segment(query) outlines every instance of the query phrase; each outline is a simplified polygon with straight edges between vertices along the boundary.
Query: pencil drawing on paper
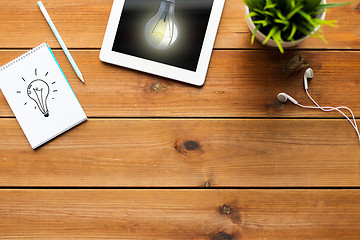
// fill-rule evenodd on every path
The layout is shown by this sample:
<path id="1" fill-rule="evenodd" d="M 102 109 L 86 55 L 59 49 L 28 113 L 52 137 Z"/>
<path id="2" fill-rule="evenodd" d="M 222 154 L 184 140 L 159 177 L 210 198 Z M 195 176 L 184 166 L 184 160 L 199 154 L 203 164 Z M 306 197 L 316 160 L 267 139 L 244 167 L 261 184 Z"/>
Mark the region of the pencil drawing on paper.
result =
<path id="1" fill-rule="evenodd" d="M 38 108 L 42 113 L 45 117 L 49 117 L 49 113 L 47 105 L 47 100 L 49 93 L 49 85 L 44 81 L 40 79 L 37 79 L 33 81 L 28 85 L 27 92 L 28 96 L 37 104 Z"/>
<path id="2" fill-rule="evenodd" d="M 27 91 L 26 91 L 29 98 L 33 100 L 35 103 L 34 109 L 38 109 L 42 113 L 44 117 L 49 117 L 48 100 L 48 99 L 50 92 L 50 87 L 48 83 L 44 80 L 38 78 L 38 70 L 36 67 L 34 72 L 36 79 L 31 81 L 28 85 L 27 87 Z M 46 72 L 45 76 L 46 78 L 49 73 L 50 72 Z M 26 81 L 24 77 L 23 76 L 22 79 L 25 83 Z M 56 82 L 57 81 L 53 81 L 51 85 L 55 84 Z M 57 92 L 56 88 L 51 92 Z M 21 93 L 21 91 L 17 91 L 17 93 Z M 24 105 L 28 105 L 26 101 Z"/>

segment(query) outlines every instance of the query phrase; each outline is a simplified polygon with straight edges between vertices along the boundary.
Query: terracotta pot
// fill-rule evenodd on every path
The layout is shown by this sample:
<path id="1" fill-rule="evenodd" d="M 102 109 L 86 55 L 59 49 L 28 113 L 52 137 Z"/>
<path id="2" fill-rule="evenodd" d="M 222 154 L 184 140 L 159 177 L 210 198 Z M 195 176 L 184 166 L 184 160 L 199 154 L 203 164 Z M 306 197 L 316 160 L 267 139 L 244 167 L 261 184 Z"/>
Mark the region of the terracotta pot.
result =
<path id="1" fill-rule="evenodd" d="M 285 41 L 281 43 L 281 44 L 283 48 L 287 48 L 299 45 L 302 42 L 310 36 L 308 35 L 305 36 L 292 42 L 293 41 Z M 266 39 L 266 36 L 258 30 L 255 35 L 255 39 L 261 43 Z M 255 29 L 255 25 L 252 20 L 249 16 L 246 20 L 251 33 L 253 33 L 254 29 Z M 278 47 L 276 43 L 273 39 L 269 39 L 265 45 L 264 43 L 265 46 L 274 47 Z M 317 17 L 323 20 L 325 19 L 326 12 L 325 10 Z M 245 4 L 245 11 L 246 17 L 249 13 L 249 9 Z M 321 26 L 319 26 L 315 28 L 314 31 L 315 33 L 319 28 Z M 326 2 L 326 0 L 322 0 L 322 2 L 320 3 L 325 4 Z"/>

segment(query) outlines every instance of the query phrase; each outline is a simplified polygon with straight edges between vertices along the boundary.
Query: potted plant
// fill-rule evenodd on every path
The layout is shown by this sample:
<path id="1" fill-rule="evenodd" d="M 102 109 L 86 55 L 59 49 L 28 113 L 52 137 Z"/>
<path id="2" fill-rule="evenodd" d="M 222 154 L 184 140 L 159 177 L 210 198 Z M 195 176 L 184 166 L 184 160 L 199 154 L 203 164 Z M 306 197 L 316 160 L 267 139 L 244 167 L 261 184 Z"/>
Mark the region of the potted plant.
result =
<path id="1" fill-rule="evenodd" d="M 299 44 L 310 36 L 314 36 L 322 38 L 325 41 L 324 37 L 318 32 L 319 26 L 324 25 L 335 26 L 336 20 L 325 20 L 325 9 L 327 8 L 345 5 L 350 3 L 329 3 L 327 4 L 325 0 L 242 0 L 245 4 L 246 19 L 250 30 L 252 34 L 251 44 L 256 39 L 264 45 L 274 47 L 278 47 L 281 53 L 283 53 L 285 48 L 295 46 Z"/>

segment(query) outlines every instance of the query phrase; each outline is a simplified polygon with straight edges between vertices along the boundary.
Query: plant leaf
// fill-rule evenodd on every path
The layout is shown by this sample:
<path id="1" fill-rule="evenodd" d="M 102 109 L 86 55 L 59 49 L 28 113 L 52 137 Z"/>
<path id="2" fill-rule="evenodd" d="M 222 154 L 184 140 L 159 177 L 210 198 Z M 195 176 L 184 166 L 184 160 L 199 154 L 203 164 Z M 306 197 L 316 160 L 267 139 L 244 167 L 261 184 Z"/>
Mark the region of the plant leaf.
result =
<path id="1" fill-rule="evenodd" d="M 266 27 L 268 24 L 268 22 L 264 20 L 257 20 L 252 22 L 255 24 L 260 24 L 264 27 Z"/>
<path id="2" fill-rule="evenodd" d="M 273 38 L 273 39 L 277 45 L 279 49 L 282 54 L 284 53 L 284 50 L 281 44 L 282 41 L 281 36 L 281 31 L 279 30 L 275 32 L 272 38 Z"/>
<path id="3" fill-rule="evenodd" d="M 335 3 L 319 4 L 320 5 L 316 8 L 319 9 L 329 8 L 343 6 L 351 4 L 353 2 L 345 2 L 343 3 Z"/>
<path id="4" fill-rule="evenodd" d="M 286 15 L 286 19 L 290 20 L 288 19 L 290 19 L 304 7 L 301 3 L 300 5 L 294 8 L 291 12 Z"/>
<path id="5" fill-rule="evenodd" d="M 289 21 L 280 19 L 275 19 L 274 22 L 286 25 L 286 26 L 289 25 Z"/>
<path id="6" fill-rule="evenodd" d="M 304 6 L 304 11 L 310 13 L 314 12 L 320 4 L 321 2 L 321 0 L 306 0 L 303 2 Z"/>
<path id="7" fill-rule="evenodd" d="M 304 11 L 301 10 L 297 12 L 304 18 L 312 25 L 315 27 L 316 26 L 312 19 L 311 15 L 304 12 Z"/>
<path id="8" fill-rule="evenodd" d="M 268 41 L 272 36 L 278 29 L 280 27 L 276 26 L 273 26 L 269 32 L 269 33 L 265 39 L 262 43 L 263 45 L 267 43 Z"/>
<path id="9" fill-rule="evenodd" d="M 251 44 L 255 43 L 254 42 L 256 33 L 261 26 L 261 24 L 257 24 L 259 25 L 256 25 L 256 27 L 253 32 L 251 39 Z"/>
<path id="10" fill-rule="evenodd" d="M 288 38 L 286 39 L 289 41 L 293 40 L 293 38 L 297 30 L 297 27 L 295 23 L 290 24 L 292 25 L 292 29 L 290 34 Z"/>

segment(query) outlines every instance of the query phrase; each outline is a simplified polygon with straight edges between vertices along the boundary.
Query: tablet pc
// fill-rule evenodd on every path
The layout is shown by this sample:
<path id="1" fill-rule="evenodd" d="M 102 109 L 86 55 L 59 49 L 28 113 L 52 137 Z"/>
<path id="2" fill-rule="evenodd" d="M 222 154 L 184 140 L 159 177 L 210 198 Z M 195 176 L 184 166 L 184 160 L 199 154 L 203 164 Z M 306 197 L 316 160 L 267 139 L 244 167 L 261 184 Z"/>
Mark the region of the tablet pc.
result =
<path id="1" fill-rule="evenodd" d="M 114 0 L 102 46 L 99 57 L 101 61 L 149 73 L 184 82 L 200 86 L 204 84 L 205 79 L 223 8 L 225 0 Z"/>

